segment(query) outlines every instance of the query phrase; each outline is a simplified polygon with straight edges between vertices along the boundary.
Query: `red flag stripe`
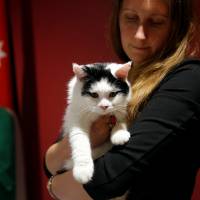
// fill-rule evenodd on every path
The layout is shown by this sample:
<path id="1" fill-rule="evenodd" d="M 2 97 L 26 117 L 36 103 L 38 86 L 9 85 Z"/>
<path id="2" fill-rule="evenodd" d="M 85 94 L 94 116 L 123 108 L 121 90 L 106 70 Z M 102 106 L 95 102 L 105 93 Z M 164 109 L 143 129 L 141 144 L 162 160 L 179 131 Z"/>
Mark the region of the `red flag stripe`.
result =
<path id="1" fill-rule="evenodd" d="M 6 13 L 5 6 L 5 2 L 4 0 L 0 0 L 0 107 L 7 107 L 13 109 L 12 89 L 11 71 L 10 66 L 9 57 L 8 38 L 7 26 Z"/>

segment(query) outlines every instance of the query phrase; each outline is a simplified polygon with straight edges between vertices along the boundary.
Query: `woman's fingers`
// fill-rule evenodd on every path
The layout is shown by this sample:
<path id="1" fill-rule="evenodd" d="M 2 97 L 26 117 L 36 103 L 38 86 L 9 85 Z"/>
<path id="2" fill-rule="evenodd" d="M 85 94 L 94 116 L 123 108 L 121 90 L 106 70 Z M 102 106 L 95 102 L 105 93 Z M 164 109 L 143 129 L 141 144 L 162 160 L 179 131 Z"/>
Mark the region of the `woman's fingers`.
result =
<path id="1" fill-rule="evenodd" d="M 110 121 L 110 116 L 108 115 L 104 115 L 106 116 L 102 116 L 95 121 L 93 123 L 91 127 L 90 136 L 90 138 L 92 143 L 92 147 L 96 147 L 99 146 L 108 140 L 110 135 L 110 129 L 109 125 Z"/>

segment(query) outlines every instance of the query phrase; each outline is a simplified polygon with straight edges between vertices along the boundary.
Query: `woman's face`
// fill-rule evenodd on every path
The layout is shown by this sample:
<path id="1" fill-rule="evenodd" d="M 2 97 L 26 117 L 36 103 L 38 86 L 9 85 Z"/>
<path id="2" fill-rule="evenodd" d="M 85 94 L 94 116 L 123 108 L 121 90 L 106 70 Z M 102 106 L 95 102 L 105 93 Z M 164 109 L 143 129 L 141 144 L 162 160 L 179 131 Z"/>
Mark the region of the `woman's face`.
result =
<path id="1" fill-rule="evenodd" d="M 119 23 L 121 38 L 122 46 L 125 52 L 128 56 L 135 64 L 139 64 L 149 59 L 157 53 L 163 49 L 169 37 L 171 25 L 171 22 L 169 14 L 169 9 L 168 5 L 165 0 L 123 0 L 122 6 L 120 12 L 119 19 Z"/>

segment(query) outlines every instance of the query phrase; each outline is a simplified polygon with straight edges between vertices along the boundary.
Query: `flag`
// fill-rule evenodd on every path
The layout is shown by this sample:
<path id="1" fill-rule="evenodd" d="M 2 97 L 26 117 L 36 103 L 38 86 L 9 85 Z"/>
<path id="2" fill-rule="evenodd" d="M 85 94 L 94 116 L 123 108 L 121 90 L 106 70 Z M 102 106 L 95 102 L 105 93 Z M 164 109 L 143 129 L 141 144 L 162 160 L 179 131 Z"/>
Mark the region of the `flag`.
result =
<path id="1" fill-rule="evenodd" d="M 5 9 L 5 4 L 4 0 L 0 0 L 0 195 L 1 199 L 8 200 L 15 200 L 15 168 L 14 147 L 15 149 L 14 142 L 14 120 L 11 113 L 8 109 L 13 109 L 13 105 L 11 77 L 10 65 L 8 57 L 9 54 L 8 49 L 8 44 L 7 23 Z"/>
<path id="2" fill-rule="evenodd" d="M 0 0 L 0 199 L 5 200 L 26 200 L 26 193 L 24 173 L 23 158 L 22 144 L 21 135 L 19 129 L 19 125 L 14 110 L 13 91 L 13 87 L 11 69 L 9 48 L 8 41 L 8 30 L 6 14 L 6 9 L 5 2 L 8 0 Z"/>

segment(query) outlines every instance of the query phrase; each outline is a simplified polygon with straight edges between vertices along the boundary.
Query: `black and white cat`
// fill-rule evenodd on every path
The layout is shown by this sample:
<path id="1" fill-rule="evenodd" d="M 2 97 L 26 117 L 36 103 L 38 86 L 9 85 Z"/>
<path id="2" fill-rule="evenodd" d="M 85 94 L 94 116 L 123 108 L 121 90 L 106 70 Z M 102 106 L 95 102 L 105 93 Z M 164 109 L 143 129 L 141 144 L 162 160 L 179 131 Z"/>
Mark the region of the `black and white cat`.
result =
<path id="1" fill-rule="evenodd" d="M 131 91 L 129 82 L 127 80 L 128 73 L 131 67 L 131 62 L 123 64 L 111 63 L 98 63 L 83 65 L 73 64 L 73 71 L 75 75 L 68 84 L 68 106 L 65 113 L 63 127 L 64 136 L 68 135 L 72 153 L 72 162 L 67 161 L 65 168 L 69 169 L 73 167 L 73 177 L 79 182 L 83 184 L 89 182 L 92 178 L 94 170 L 93 160 L 103 154 L 113 145 L 123 145 L 129 140 L 130 134 L 127 130 L 126 117 L 127 119 L 127 105 L 131 97 Z M 103 115 L 114 115 L 116 119 L 116 123 L 111 132 L 110 142 L 109 142 L 94 150 L 91 149 L 89 133 L 91 125 L 98 117 Z"/>

